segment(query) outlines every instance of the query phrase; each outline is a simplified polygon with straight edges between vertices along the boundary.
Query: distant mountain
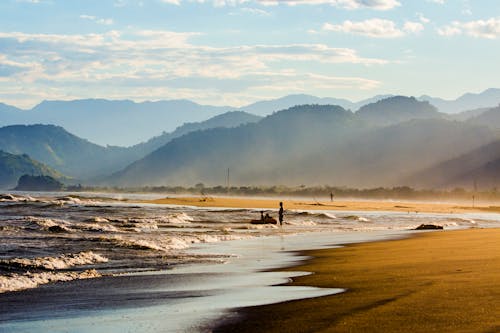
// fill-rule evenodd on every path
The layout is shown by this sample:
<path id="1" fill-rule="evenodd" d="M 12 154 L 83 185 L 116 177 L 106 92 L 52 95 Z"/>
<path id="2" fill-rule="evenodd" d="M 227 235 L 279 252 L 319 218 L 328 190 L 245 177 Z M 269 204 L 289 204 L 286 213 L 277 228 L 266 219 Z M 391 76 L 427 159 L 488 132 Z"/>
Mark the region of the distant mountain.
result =
<path id="1" fill-rule="evenodd" d="M 21 176 L 26 174 L 33 175 L 46 175 L 54 178 L 61 179 L 65 178 L 62 174 L 43 164 L 30 158 L 27 154 L 19 155 L 10 154 L 0 150 L 0 189 L 10 189 L 17 185 L 18 180 Z"/>
<path id="2" fill-rule="evenodd" d="M 394 96 L 392 95 L 379 95 L 363 100 L 355 102 L 340 98 L 323 98 L 302 94 L 297 94 L 265 101 L 261 101 L 242 107 L 218 106 L 202 105 L 186 100 L 173 100 L 137 103 L 129 100 L 86 99 L 70 101 L 44 101 L 30 110 L 21 110 L 15 107 L 0 103 L 0 126 L 20 124 L 50 124 L 61 126 L 78 136 L 101 145 L 130 146 L 143 142 L 158 134 L 172 131 L 183 123 L 192 122 L 200 122 L 229 111 L 243 111 L 262 116 L 267 116 L 277 111 L 300 105 L 312 104 L 325 105 L 339 105 L 345 109 L 356 111 L 364 106 Z M 418 97 L 419 101 L 427 101 L 438 108 L 439 112 L 450 113 L 458 113 L 463 111 L 486 107 L 494 107 L 500 103 L 500 89 L 489 89 L 479 94 L 466 94 L 455 100 L 447 100 L 426 96 Z"/>
<path id="3" fill-rule="evenodd" d="M 418 119 L 376 129 L 356 138 L 337 153 L 341 156 L 347 156 L 349 162 L 346 167 L 348 172 L 345 177 L 352 179 L 351 183 L 362 187 L 411 185 L 406 181 L 411 175 L 444 161 L 450 159 L 495 140 L 498 136 L 495 132 L 486 127 L 473 125 L 442 119 Z M 410 184 L 414 186 L 420 186 L 420 181 Z"/>
<path id="4" fill-rule="evenodd" d="M 357 126 L 353 114 L 338 106 L 326 106 L 310 105 L 291 108 L 285 111 L 276 112 L 256 123 L 228 129 L 214 129 L 190 133 L 174 140 L 142 159 L 132 164 L 124 170 L 112 176 L 110 180 L 113 184 L 127 185 L 180 184 L 185 185 L 200 182 L 219 184 L 224 182 L 226 168 L 232 169 L 233 178 L 242 183 L 254 184 L 279 181 L 290 177 L 282 177 L 288 173 L 287 168 L 294 168 L 292 162 L 312 149 L 335 142 L 340 142 L 344 135 L 357 132 L 361 125 Z M 354 124 L 349 126 L 349 121 Z M 280 175 L 282 169 L 284 174 Z"/>
<path id="5" fill-rule="evenodd" d="M 472 109 L 492 107 L 500 104 L 500 89 L 490 88 L 481 93 L 476 94 L 472 93 L 467 93 L 454 100 L 443 100 L 445 99 L 431 97 L 426 95 L 419 97 L 419 100 L 427 101 L 438 108 L 440 112 L 453 114 Z"/>
<path id="6" fill-rule="evenodd" d="M 417 101 L 414 97 L 396 96 L 380 100 L 374 103 L 369 104 L 362 107 L 356 112 L 356 116 L 361 118 L 374 125 L 381 126 L 385 126 L 395 124 L 413 119 L 443 118 L 443 115 L 438 112 L 436 108 L 427 102 Z"/>
<path id="7" fill-rule="evenodd" d="M 342 107 L 345 109 L 352 109 L 356 107 L 356 104 L 346 99 L 326 98 L 322 98 L 310 95 L 302 94 L 297 94 L 293 95 L 289 95 L 281 98 L 257 102 L 240 108 L 241 110 L 262 116 L 266 116 L 279 110 L 287 109 L 294 106 L 303 105 L 312 105 L 316 104 L 321 105 L 337 105 Z"/>
<path id="8" fill-rule="evenodd" d="M 452 114 L 448 114 L 447 113 L 446 118 L 459 121 L 465 121 L 475 117 L 491 109 L 492 108 L 478 108 L 476 109 L 468 110 L 460 112 L 460 113 Z"/>
<path id="9" fill-rule="evenodd" d="M 475 116 L 468 119 L 467 122 L 474 124 L 488 126 L 492 128 L 493 129 L 500 129 L 500 103 L 498 107 L 488 109 Z"/>
<path id="10" fill-rule="evenodd" d="M 80 138 L 68 132 L 61 127 L 50 125 L 15 125 L 0 128 L 0 149 L 13 154 L 27 154 L 34 158 L 67 175 L 76 178 L 83 178 L 92 177 L 98 174 L 103 174 L 112 172 L 129 161 L 126 149 L 114 147 L 102 147 Z"/>
<path id="11" fill-rule="evenodd" d="M 166 133 L 141 144 L 128 148 L 109 146 L 105 147 L 97 145 L 73 135 L 61 127 L 50 125 L 16 125 L 0 128 L 0 149 L 15 154 L 27 154 L 64 173 L 78 179 L 91 179 L 114 172 L 141 158 L 175 138 L 196 130 L 218 127 L 231 127 L 257 121 L 260 117 L 237 111 L 222 114 L 200 123 L 188 123 L 178 128 L 173 133 Z"/>
<path id="12" fill-rule="evenodd" d="M 187 123 L 175 129 L 175 131 L 168 133 L 163 133 L 162 135 L 152 138 L 146 142 L 130 147 L 130 149 L 136 152 L 137 159 L 141 158 L 153 151 L 159 148 L 173 139 L 191 132 L 213 128 L 222 127 L 230 128 L 239 126 L 244 124 L 257 122 L 261 117 L 241 111 L 232 111 L 211 118 L 203 122 Z"/>
<path id="13" fill-rule="evenodd" d="M 433 188 L 451 188 L 460 186 L 469 189 L 473 189 L 475 183 L 477 188 L 482 190 L 495 188 L 500 186 L 500 141 L 496 141 L 472 150 L 459 156 L 437 164 L 413 175 L 405 181 L 410 185 L 417 184 L 422 187 Z"/>
<path id="14" fill-rule="evenodd" d="M 130 146 L 146 140 L 155 134 L 173 130 L 180 124 L 187 122 L 202 121 L 214 116 L 231 110 L 231 107 L 220 107 L 200 105 L 186 100 L 178 100 L 136 103 L 128 100 L 114 101 L 99 99 L 84 99 L 86 100 L 63 101 L 44 101 L 30 110 L 15 112 L 6 112 L 0 108 L 0 125 L 29 124 L 49 124 L 61 126 L 78 136 L 85 138 L 102 145 Z"/>
<path id="15" fill-rule="evenodd" d="M 392 96 L 394 95 L 379 95 L 356 102 L 345 99 L 337 98 L 322 98 L 310 95 L 302 94 L 295 94 L 282 97 L 281 98 L 257 102 L 240 108 L 240 110 L 246 111 L 256 115 L 267 116 L 279 110 L 282 110 L 301 105 L 336 105 L 348 110 L 356 111 L 363 106 Z"/>
<path id="16" fill-rule="evenodd" d="M 3 113 L 21 112 L 22 112 L 22 110 L 17 108 L 13 106 L 2 103 L 0 103 L 0 114 Z M 0 119 L 0 122 L 4 120 L 2 119 Z"/>
<path id="17" fill-rule="evenodd" d="M 259 184 L 315 185 L 326 184 L 364 187 L 398 185 L 401 180 L 418 171 L 495 140 L 495 132 L 485 127 L 439 119 L 415 119 L 388 126 L 374 126 L 364 117 L 336 106 L 304 105 L 277 112 L 256 123 L 228 129 L 215 129 L 193 132 L 173 140 L 144 158 L 132 164 L 108 179 L 110 184 L 126 186 L 155 185 L 163 184 L 174 185 L 192 185 L 199 182 L 215 185 L 223 184 L 229 167 L 231 183 L 236 185 Z M 411 100 L 410 104 L 429 105 Z M 436 112 L 428 106 L 430 114 Z M 380 118 L 374 118 L 377 125 Z M 394 118 L 399 118 L 391 113 Z"/>

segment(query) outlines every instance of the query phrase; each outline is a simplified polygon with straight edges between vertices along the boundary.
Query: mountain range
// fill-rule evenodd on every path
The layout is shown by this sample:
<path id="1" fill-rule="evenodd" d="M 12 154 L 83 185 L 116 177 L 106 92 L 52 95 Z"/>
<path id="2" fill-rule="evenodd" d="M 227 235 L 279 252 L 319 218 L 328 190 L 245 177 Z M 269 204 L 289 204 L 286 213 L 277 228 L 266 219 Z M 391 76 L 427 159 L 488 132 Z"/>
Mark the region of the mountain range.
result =
<path id="1" fill-rule="evenodd" d="M 108 179 L 113 185 L 130 186 L 168 184 L 191 185 L 200 182 L 212 185 L 225 183 L 226 169 L 230 170 L 230 178 L 235 185 L 256 184 L 318 185 L 325 184 L 356 187 L 391 186 L 405 185 L 411 179 L 413 185 L 419 187 L 426 181 L 413 175 L 443 162 L 460 156 L 497 140 L 499 136 L 494 127 L 475 123 L 471 120 L 461 122 L 449 119 L 428 103 L 419 101 L 414 98 L 396 96 L 368 105 L 355 113 L 338 106 L 306 105 L 293 107 L 273 114 L 256 123 L 244 125 L 237 128 L 219 128 L 195 132 L 173 140 Z"/>
<path id="2" fill-rule="evenodd" d="M 134 146 L 164 132 L 170 132 L 184 123 L 204 121 L 214 116 L 231 111 L 243 111 L 260 116 L 267 116 L 276 111 L 285 109 L 298 105 L 314 104 L 327 105 L 338 105 L 347 110 L 356 111 L 364 106 L 392 96 L 393 95 L 380 95 L 357 102 L 353 102 L 346 99 L 330 98 L 322 98 L 303 94 L 301 95 L 291 95 L 276 99 L 256 102 L 242 107 L 201 105 L 187 100 L 173 100 L 137 103 L 127 100 L 88 99 L 69 101 L 45 101 L 28 110 L 22 110 L 15 107 L 0 103 L 0 126 L 25 124 L 50 124 L 60 126 L 80 137 L 103 146 L 109 145 L 116 146 Z M 416 97 L 420 101 L 427 101 L 436 107 L 440 112 L 453 114 L 472 109 L 493 107 L 500 104 L 500 89 L 489 89 L 479 94 L 466 94 L 454 100 L 447 100 L 426 96 Z"/>
<path id="3" fill-rule="evenodd" d="M 13 125 L 0 128 L 0 149 L 13 154 L 28 154 L 35 159 L 46 164 L 75 179 L 74 181 L 88 180 L 101 177 L 117 171 L 136 160 L 141 158 L 175 138 L 197 130 L 216 127 L 227 127 L 238 126 L 245 123 L 258 121 L 260 117 L 238 111 L 216 116 L 206 121 L 198 123 L 187 123 L 170 133 L 165 133 L 138 145 L 126 148 L 110 146 L 104 147 L 85 140 L 70 133 L 60 126 L 50 125 Z"/>
<path id="4" fill-rule="evenodd" d="M 231 185 L 283 184 L 290 185 L 328 185 L 359 187 L 392 186 L 407 185 L 432 188 L 470 185 L 472 177 L 482 187 L 494 187 L 498 182 L 496 172 L 500 159 L 500 106 L 451 116 L 440 112 L 427 101 L 420 101 L 414 97 L 394 96 L 370 103 L 353 112 L 338 105 L 301 105 L 275 112 L 265 117 L 260 117 L 240 111 L 228 112 L 197 123 L 187 123 L 171 132 L 166 132 L 147 141 L 127 148 L 97 145 L 68 132 L 62 127 L 51 125 L 17 125 L 0 128 L 0 149 L 11 154 L 25 154 L 72 178 L 74 182 L 83 180 L 85 184 L 128 186 L 163 185 L 191 185 L 201 182 L 211 186 L 225 183 L 229 168 Z M 467 163 L 471 159 L 478 162 Z"/>

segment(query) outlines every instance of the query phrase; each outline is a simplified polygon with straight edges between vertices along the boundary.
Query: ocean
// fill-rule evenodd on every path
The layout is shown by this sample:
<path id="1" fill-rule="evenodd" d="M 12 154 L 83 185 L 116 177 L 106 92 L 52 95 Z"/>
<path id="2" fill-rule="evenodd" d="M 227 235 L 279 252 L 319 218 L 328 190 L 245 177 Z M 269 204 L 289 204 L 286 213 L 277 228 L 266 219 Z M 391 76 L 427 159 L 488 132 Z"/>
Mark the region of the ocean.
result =
<path id="1" fill-rule="evenodd" d="M 156 196 L 80 193 L 4 193 L 0 198 L 0 332 L 112 332 L 137 331 L 150 332 L 209 331 L 210 324 L 228 315 L 228 309 L 336 293 L 343 289 L 321 290 L 313 288 L 276 286 L 303 272 L 268 272 L 273 268 L 287 266 L 304 259 L 292 253 L 299 250 L 335 246 L 348 243 L 407 236 L 421 223 L 441 225 L 446 229 L 500 227 L 500 215 L 487 213 L 455 214 L 434 214 L 407 212 L 285 211 L 285 226 L 249 224 L 250 220 L 259 218 L 261 210 L 275 216 L 278 212 L 262 209 L 225 209 L 186 207 L 136 203 L 141 199 L 150 199 Z"/>

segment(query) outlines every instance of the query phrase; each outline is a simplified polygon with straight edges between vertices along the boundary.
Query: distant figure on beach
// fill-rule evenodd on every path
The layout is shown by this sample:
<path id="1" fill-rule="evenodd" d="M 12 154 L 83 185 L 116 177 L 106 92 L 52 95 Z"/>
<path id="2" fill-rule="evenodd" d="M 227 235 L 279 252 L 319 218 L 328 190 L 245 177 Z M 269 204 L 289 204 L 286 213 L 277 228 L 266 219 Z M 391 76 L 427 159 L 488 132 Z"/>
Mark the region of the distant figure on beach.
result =
<path id="1" fill-rule="evenodd" d="M 330 194 L 331 203 L 332 201 L 333 203 L 333 198 L 334 196 L 332 191 Z"/>
<path id="2" fill-rule="evenodd" d="M 280 205 L 279 212 L 279 219 L 280 227 L 283 223 L 283 217 L 284 213 L 283 204 L 281 201 L 279 204 Z"/>
<path id="3" fill-rule="evenodd" d="M 264 218 L 266 220 L 272 219 L 271 218 L 271 217 L 267 212 Z"/>
<path id="4" fill-rule="evenodd" d="M 260 211 L 261 216 L 261 220 L 264 221 L 264 218 L 263 211 Z"/>

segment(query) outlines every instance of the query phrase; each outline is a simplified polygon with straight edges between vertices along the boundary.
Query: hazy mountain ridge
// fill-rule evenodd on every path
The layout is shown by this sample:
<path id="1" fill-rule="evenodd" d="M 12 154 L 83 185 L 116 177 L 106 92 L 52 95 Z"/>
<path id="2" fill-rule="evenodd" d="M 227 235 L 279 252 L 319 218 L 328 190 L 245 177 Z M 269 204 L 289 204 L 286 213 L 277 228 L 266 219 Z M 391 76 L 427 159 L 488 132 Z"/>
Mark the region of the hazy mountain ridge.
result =
<path id="1" fill-rule="evenodd" d="M 420 187 L 437 188 L 448 187 L 448 188 L 460 186 L 471 189 L 474 188 L 474 182 L 479 189 L 490 189 L 500 185 L 500 145 L 500 140 L 498 140 L 467 152 L 455 158 L 450 159 L 419 172 L 407 178 L 406 182 L 410 185 L 414 185 L 418 184 Z"/>
<path id="2" fill-rule="evenodd" d="M 467 93 L 454 100 L 447 100 L 424 95 L 417 99 L 427 101 L 438 108 L 440 112 L 452 114 L 459 113 L 463 111 L 481 108 L 489 108 L 500 104 L 500 89 L 496 88 L 491 88 L 479 93 Z"/>
<path id="3" fill-rule="evenodd" d="M 160 137 L 156 137 L 144 143 L 128 148 L 107 146 L 103 147 L 80 138 L 68 132 L 62 127 L 51 125 L 16 125 L 0 128 L 0 149 L 15 154 L 27 154 L 60 171 L 75 178 L 86 179 L 107 175 L 123 168 L 134 161 L 143 157 L 172 139 L 196 130 L 205 128 L 231 126 L 238 126 L 243 123 L 258 121 L 259 117 L 242 112 L 229 112 L 200 123 L 189 123 L 181 126 L 171 133 L 166 133 Z"/>
<path id="4" fill-rule="evenodd" d="M 488 109 L 475 116 L 470 118 L 467 120 L 469 123 L 487 126 L 491 127 L 493 129 L 500 129 L 500 103 L 497 107 Z"/>
<path id="5" fill-rule="evenodd" d="M 221 184 L 225 182 L 227 167 L 230 171 L 232 182 L 242 184 L 329 184 L 364 187 L 373 186 L 405 185 L 413 175 L 487 144 L 499 138 L 495 127 L 500 121 L 493 108 L 484 113 L 488 124 L 473 121 L 474 117 L 464 122 L 450 120 L 433 106 L 412 97 L 394 96 L 365 106 L 355 113 L 334 105 L 303 105 L 276 112 L 264 118 L 237 111 L 214 117 L 201 123 L 187 123 L 170 133 L 166 133 L 141 144 L 127 148 L 107 146 L 103 147 L 77 137 L 60 127 L 48 125 L 18 126 L 0 128 L 0 149 L 16 154 L 26 153 L 58 170 L 79 179 L 107 179 L 97 176 L 114 173 L 104 184 L 115 184 L 125 186 L 157 185 L 161 184 L 192 185 L 196 183 Z M 413 184 L 423 184 L 426 180 L 413 178 Z"/>
<path id="6" fill-rule="evenodd" d="M 0 119 L 1 125 L 28 124 L 50 124 L 64 127 L 68 131 L 93 142 L 103 145 L 130 146 L 149 139 L 155 134 L 173 130 L 182 123 L 206 120 L 216 115 L 232 110 L 228 107 L 205 106 L 186 100 L 178 100 L 136 103 L 129 100 L 115 101 L 100 99 L 88 99 L 84 100 L 64 101 L 44 101 L 32 109 L 18 112 L 3 112 Z"/>
<path id="7" fill-rule="evenodd" d="M 414 97 L 394 96 L 395 97 L 386 98 L 370 104 L 361 107 L 356 113 L 357 116 L 362 118 L 374 125 L 381 126 L 385 126 L 395 124 L 413 119 L 444 118 L 444 115 L 438 112 L 437 108 L 425 101 L 417 101 Z"/>
<path id="8" fill-rule="evenodd" d="M 125 149 L 116 147 L 103 147 L 80 138 L 68 132 L 62 127 L 51 125 L 14 125 L 0 128 L 0 149 L 13 154 L 27 154 L 38 160 L 63 173 L 75 178 L 85 178 L 94 176 L 95 174 L 112 172 L 115 168 L 117 163 L 127 163 Z"/>
<path id="9" fill-rule="evenodd" d="M 32 159 L 27 154 L 17 155 L 11 154 L 0 150 L 0 188 L 5 189 L 9 189 L 14 187 L 21 176 L 26 174 L 31 175 L 45 175 L 60 179 L 67 179 L 63 175 L 44 164 Z"/>
<path id="10" fill-rule="evenodd" d="M 23 124 L 51 124 L 63 127 L 70 132 L 78 136 L 100 145 L 131 146 L 143 142 L 160 133 L 170 132 L 184 123 L 204 121 L 214 116 L 230 111 L 243 111 L 262 116 L 266 116 L 278 110 L 286 109 L 296 105 L 315 104 L 324 104 L 339 105 L 346 109 L 354 111 L 358 110 L 364 106 L 394 96 L 392 95 L 378 95 L 370 98 L 355 102 L 340 98 L 322 98 L 310 95 L 298 94 L 254 103 L 241 107 L 201 105 L 187 100 L 169 100 L 153 102 L 135 102 L 128 100 L 87 99 L 68 101 L 45 101 L 29 110 L 22 110 L 15 107 L 0 103 L 0 126 Z M 437 107 L 440 112 L 453 113 L 485 107 L 492 108 L 500 103 L 500 89 L 490 89 L 478 94 L 466 94 L 454 100 L 447 101 L 443 99 L 426 96 L 416 98 L 421 101 L 428 101 L 433 105 Z"/>
<path id="11" fill-rule="evenodd" d="M 373 104 L 360 113 L 353 113 L 338 106 L 305 105 L 274 113 L 257 123 L 230 129 L 215 129 L 188 134 L 171 142 L 112 176 L 110 180 L 113 184 L 129 186 L 168 184 L 189 185 L 199 182 L 211 184 L 222 184 L 225 180 L 225 170 L 230 169 L 233 182 L 237 184 L 329 184 L 353 186 L 377 186 L 400 185 L 401 180 L 418 171 L 493 141 L 496 137 L 494 132 L 487 127 L 442 119 L 435 109 L 426 102 L 420 102 L 413 98 L 392 97 L 383 102 Z M 406 106 L 407 110 L 386 113 L 380 105 Z M 381 115 L 392 115 L 391 126 L 386 126 L 377 122 Z"/>
<path id="12" fill-rule="evenodd" d="M 215 116 L 207 120 L 202 122 L 186 123 L 178 127 L 172 132 L 166 133 L 165 131 L 162 135 L 151 138 L 146 142 L 135 145 L 129 148 L 137 153 L 135 155 L 142 157 L 151 152 L 159 148 L 173 139 L 195 131 L 219 127 L 236 127 L 242 124 L 256 122 L 261 119 L 261 117 L 241 111 L 232 111 L 219 115 Z"/>

